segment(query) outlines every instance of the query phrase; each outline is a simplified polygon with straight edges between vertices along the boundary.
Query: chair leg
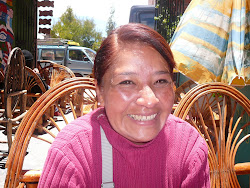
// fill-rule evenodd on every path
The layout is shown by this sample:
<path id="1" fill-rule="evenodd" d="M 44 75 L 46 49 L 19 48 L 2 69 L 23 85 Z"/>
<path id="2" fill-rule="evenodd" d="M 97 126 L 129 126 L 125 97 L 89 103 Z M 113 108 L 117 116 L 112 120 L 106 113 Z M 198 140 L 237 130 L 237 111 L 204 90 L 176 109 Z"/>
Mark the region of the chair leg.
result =
<path id="1" fill-rule="evenodd" d="M 7 122 L 6 126 L 7 132 L 8 147 L 8 150 L 9 152 L 12 144 L 12 122 Z"/>
<path id="2" fill-rule="evenodd" d="M 27 93 L 23 93 L 21 96 L 20 107 L 20 112 L 21 114 L 25 112 L 26 110 L 27 97 Z"/>

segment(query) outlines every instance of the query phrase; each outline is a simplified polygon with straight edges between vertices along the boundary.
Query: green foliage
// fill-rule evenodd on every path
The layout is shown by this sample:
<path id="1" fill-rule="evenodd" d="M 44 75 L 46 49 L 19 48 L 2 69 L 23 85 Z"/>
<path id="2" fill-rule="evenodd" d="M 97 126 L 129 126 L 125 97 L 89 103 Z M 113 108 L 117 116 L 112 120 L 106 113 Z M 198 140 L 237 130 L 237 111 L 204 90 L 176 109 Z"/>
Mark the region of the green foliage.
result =
<path id="1" fill-rule="evenodd" d="M 55 23 L 52 28 L 51 33 L 51 37 L 54 38 L 59 38 L 71 40 L 80 43 L 81 46 L 83 46 L 91 48 L 95 50 L 97 50 L 100 46 L 102 40 L 102 36 L 101 32 L 96 31 L 95 26 L 96 26 L 93 19 L 80 19 L 75 16 L 71 7 L 68 7 L 65 13 L 63 13 L 58 22 Z"/>
<path id="2" fill-rule="evenodd" d="M 156 7 L 158 10 L 158 17 L 154 17 L 154 18 L 157 22 L 157 29 L 160 34 L 168 41 L 166 42 L 170 42 L 172 36 L 175 30 L 176 29 L 181 17 L 181 14 L 177 15 L 176 16 L 176 12 L 171 12 L 171 10 L 165 7 L 166 5 L 164 7 L 164 3 L 162 0 L 158 0 Z"/>
<path id="3" fill-rule="evenodd" d="M 95 29 L 95 25 L 93 19 L 86 19 L 82 21 L 83 24 L 81 28 L 82 30 L 80 31 L 81 35 L 80 36 L 80 40 L 82 41 L 81 45 L 83 46 L 90 47 L 95 50 L 99 49 L 100 46 L 102 41 L 102 36 L 101 32 L 97 32 Z"/>
<path id="4" fill-rule="evenodd" d="M 114 18 L 115 11 L 114 7 L 111 7 L 109 19 L 108 17 L 108 21 L 106 27 L 106 32 L 108 36 L 112 30 L 115 29 L 116 25 L 116 21 L 115 23 Z"/>

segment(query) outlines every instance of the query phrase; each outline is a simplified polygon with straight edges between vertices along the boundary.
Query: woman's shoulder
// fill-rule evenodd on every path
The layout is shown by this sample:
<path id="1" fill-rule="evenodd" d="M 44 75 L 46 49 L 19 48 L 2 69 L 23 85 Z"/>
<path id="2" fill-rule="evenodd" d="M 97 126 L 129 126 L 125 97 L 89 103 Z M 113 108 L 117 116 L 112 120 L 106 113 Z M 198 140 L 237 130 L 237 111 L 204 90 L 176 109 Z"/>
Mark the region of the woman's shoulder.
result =
<path id="1" fill-rule="evenodd" d="M 170 115 L 168 119 L 166 129 L 167 127 L 168 133 L 166 134 L 170 135 L 170 138 L 175 139 L 176 139 L 181 143 L 188 146 L 188 145 L 192 145 L 194 144 L 198 147 L 205 149 L 203 150 L 208 150 L 206 149 L 207 147 L 206 142 L 204 139 L 196 129 L 195 127 L 194 127 L 186 121 L 172 115 Z"/>
<path id="2" fill-rule="evenodd" d="M 174 137 L 183 139 L 187 141 L 188 142 L 191 140 L 203 140 L 202 136 L 199 133 L 196 129 L 196 128 L 191 125 L 191 124 L 186 121 L 179 118 L 173 115 L 169 115 L 169 117 L 166 124 L 166 129 L 167 134 L 170 134 Z"/>
<path id="3" fill-rule="evenodd" d="M 58 134 L 53 144 L 54 146 L 59 147 L 63 147 L 68 144 L 71 144 L 71 142 L 80 141 L 88 142 L 92 142 L 92 138 L 96 138 L 100 131 L 99 128 L 100 126 L 98 122 L 97 117 L 101 114 L 103 114 L 103 109 L 97 109 L 89 113 L 74 120 L 64 127 Z"/>
<path id="4" fill-rule="evenodd" d="M 191 124 L 184 120 L 171 114 L 170 114 L 168 118 L 167 123 L 168 127 L 176 128 L 181 127 L 184 129 L 190 130 L 194 130 L 197 131 Z"/>

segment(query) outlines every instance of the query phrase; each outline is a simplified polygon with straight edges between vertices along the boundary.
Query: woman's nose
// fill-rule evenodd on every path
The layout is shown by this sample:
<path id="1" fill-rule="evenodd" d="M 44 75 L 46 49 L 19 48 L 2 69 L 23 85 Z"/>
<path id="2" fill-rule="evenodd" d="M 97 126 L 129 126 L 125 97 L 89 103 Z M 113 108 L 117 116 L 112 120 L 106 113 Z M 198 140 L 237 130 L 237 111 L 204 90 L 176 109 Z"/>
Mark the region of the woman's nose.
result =
<path id="1" fill-rule="evenodd" d="M 141 89 L 139 93 L 140 95 L 136 102 L 139 106 L 140 105 L 150 108 L 155 106 L 159 101 L 159 100 L 156 96 L 153 90 L 148 86 L 144 87 L 142 90 Z"/>

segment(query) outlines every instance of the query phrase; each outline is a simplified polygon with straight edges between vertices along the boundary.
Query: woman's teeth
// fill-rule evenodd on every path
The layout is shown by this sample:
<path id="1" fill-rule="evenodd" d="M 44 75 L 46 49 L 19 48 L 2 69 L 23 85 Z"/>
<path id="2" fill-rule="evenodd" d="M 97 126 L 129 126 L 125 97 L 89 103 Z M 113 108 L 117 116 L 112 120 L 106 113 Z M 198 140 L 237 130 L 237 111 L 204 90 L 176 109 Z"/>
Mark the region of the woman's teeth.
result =
<path id="1" fill-rule="evenodd" d="M 134 119 L 134 120 L 141 121 L 148 121 L 153 120 L 156 116 L 158 114 L 155 114 L 147 116 L 139 115 L 127 115 L 130 117 Z"/>

